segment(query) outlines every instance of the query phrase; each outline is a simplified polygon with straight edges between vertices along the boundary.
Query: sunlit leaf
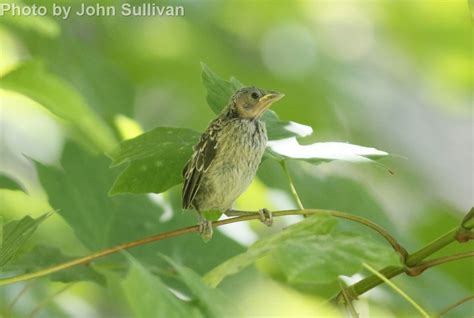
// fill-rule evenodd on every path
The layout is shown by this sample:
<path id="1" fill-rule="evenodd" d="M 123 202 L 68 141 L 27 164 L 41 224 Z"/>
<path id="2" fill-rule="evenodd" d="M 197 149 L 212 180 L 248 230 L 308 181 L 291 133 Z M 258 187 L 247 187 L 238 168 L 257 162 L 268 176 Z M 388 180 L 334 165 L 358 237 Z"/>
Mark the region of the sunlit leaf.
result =
<path id="1" fill-rule="evenodd" d="M 310 217 L 299 223 L 291 226 L 278 233 L 264 238 L 251 245 L 246 252 L 232 258 L 217 267 L 205 275 L 204 279 L 210 286 L 217 286 L 225 277 L 237 273 L 266 255 L 271 258 L 272 271 L 278 271 L 291 284 L 317 285 L 335 282 L 339 275 L 351 275 L 362 269 L 362 261 L 369 261 L 381 265 L 389 265 L 398 264 L 399 260 L 398 256 L 391 248 L 368 237 L 353 233 L 343 232 L 337 229 L 337 221 L 330 216 L 317 216 Z"/>
<path id="2" fill-rule="evenodd" d="M 46 213 L 41 216 L 35 219 L 28 216 L 23 217 L 21 220 L 16 220 L 5 223 L 2 227 L 2 242 L 0 250 L 0 268 L 4 266 L 13 259 L 18 252 L 30 238 L 36 230 L 39 224 L 45 220 L 51 213 Z"/>
<path id="3" fill-rule="evenodd" d="M 115 144 L 115 140 L 110 129 L 105 124 L 88 106 L 81 96 L 68 83 L 44 70 L 43 66 L 37 61 L 25 63 L 4 76 L 0 78 L 0 88 L 18 92 L 34 100 L 60 118 L 64 120 L 67 125 L 72 128 L 75 137 L 80 139 L 80 141 L 100 151 L 107 151 L 112 149 Z"/>
<path id="4" fill-rule="evenodd" d="M 203 83 L 207 91 L 207 100 L 208 104 L 215 114 L 219 114 L 228 103 L 233 93 L 238 89 L 245 86 L 233 77 L 228 81 L 224 80 L 211 70 L 208 66 L 201 62 L 202 70 L 202 75 Z M 280 121 L 277 114 L 271 110 L 267 110 L 264 114 L 262 118 L 266 125 L 268 136 L 270 140 L 274 140 L 296 136 L 300 136 L 301 137 L 310 135 L 313 132 L 311 127 L 291 122 Z"/>
<path id="5" fill-rule="evenodd" d="M 267 151 L 275 160 L 284 160 L 289 159 L 300 160 L 314 163 L 318 163 L 326 161 L 338 160 L 354 162 L 369 162 L 377 158 L 388 156 L 387 152 L 381 151 L 374 148 L 366 147 L 340 142 L 323 142 L 306 145 L 300 145 L 295 137 L 273 141 L 269 141 L 267 145 Z"/>
<path id="6" fill-rule="evenodd" d="M 171 187 L 182 182 L 181 171 L 187 160 L 191 157 L 192 151 L 192 147 L 196 142 L 199 137 L 198 133 L 190 129 L 178 128 L 159 127 L 135 138 L 125 141 L 120 144 L 120 148 L 111 154 L 114 166 L 120 165 L 126 163 L 127 167 L 118 177 L 109 193 L 111 194 L 128 193 L 147 193 L 151 192 L 158 193 L 166 191 Z"/>

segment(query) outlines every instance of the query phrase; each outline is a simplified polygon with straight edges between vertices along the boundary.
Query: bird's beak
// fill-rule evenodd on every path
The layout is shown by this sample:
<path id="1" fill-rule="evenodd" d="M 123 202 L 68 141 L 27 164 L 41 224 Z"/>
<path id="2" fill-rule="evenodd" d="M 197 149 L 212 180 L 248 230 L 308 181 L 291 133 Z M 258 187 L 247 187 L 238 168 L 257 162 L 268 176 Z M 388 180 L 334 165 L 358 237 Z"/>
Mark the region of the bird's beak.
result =
<path id="1" fill-rule="evenodd" d="M 257 107 L 260 113 L 261 113 L 271 106 L 274 102 L 278 101 L 284 97 L 285 95 L 281 93 L 273 91 L 271 91 L 266 94 L 260 98 L 257 104 Z"/>

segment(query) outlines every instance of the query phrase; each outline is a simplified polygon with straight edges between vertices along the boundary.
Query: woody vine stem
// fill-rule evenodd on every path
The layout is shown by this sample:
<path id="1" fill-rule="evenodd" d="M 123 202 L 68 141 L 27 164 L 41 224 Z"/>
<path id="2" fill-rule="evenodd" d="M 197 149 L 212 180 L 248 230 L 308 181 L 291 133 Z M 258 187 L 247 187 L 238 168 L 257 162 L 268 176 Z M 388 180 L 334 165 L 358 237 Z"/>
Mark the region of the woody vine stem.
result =
<path id="1" fill-rule="evenodd" d="M 378 225 L 364 218 L 346 213 L 337 211 L 312 209 L 277 211 L 273 213 L 274 218 L 291 215 L 329 215 L 361 224 L 372 229 L 384 238 L 401 257 L 402 261 L 402 266 L 391 266 L 381 269 L 380 273 L 387 278 L 391 278 L 403 273 L 412 276 L 419 275 L 427 269 L 441 264 L 465 258 L 474 256 L 474 252 L 461 253 L 450 256 L 423 261 L 429 256 L 455 241 L 462 243 L 474 239 L 474 208 L 467 214 L 459 226 L 446 233 L 419 250 L 409 254 L 390 233 Z M 198 232 L 198 226 L 190 226 L 125 243 L 79 258 L 31 273 L 0 279 L 0 286 L 11 284 L 41 277 L 76 266 L 88 263 L 99 258 L 134 247 L 190 233 Z M 376 275 L 371 275 L 344 289 L 344 295 L 339 294 L 332 300 L 341 301 L 349 301 L 384 282 Z M 256 212 L 245 216 L 236 217 L 214 222 L 212 226 L 217 227 L 233 223 L 258 219 L 260 215 Z"/>

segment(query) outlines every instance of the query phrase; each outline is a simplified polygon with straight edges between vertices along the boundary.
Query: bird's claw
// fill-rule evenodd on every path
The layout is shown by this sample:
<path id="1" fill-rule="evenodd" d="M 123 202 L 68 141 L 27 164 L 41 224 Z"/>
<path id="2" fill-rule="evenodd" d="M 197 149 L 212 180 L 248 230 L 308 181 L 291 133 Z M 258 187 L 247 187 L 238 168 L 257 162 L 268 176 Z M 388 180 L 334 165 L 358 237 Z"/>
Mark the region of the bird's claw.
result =
<path id="1" fill-rule="evenodd" d="M 258 212 L 260 216 L 260 221 L 263 223 L 268 226 L 272 226 L 273 222 L 273 218 L 272 213 L 271 211 L 265 208 L 261 209 Z"/>
<path id="2" fill-rule="evenodd" d="M 204 218 L 203 218 L 199 220 L 199 232 L 201 235 L 202 239 L 206 242 L 210 241 L 213 235 L 213 232 L 212 221 L 207 220 Z"/>

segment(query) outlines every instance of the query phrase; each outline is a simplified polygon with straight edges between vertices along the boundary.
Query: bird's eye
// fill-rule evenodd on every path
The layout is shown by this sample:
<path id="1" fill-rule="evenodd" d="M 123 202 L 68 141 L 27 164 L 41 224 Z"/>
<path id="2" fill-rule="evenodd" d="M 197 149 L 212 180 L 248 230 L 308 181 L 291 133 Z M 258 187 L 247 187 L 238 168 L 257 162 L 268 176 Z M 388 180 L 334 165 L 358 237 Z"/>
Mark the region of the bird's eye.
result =
<path id="1" fill-rule="evenodd" d="M 259 94 L 257 92 L 253 92 L 251 95 L 252 98 L 256 100 L 259 98 Z"/>

